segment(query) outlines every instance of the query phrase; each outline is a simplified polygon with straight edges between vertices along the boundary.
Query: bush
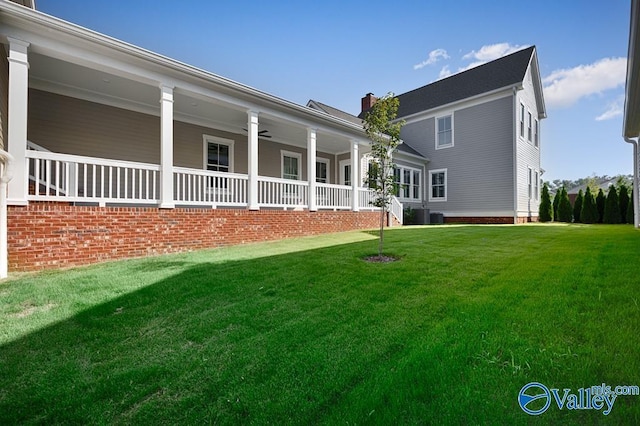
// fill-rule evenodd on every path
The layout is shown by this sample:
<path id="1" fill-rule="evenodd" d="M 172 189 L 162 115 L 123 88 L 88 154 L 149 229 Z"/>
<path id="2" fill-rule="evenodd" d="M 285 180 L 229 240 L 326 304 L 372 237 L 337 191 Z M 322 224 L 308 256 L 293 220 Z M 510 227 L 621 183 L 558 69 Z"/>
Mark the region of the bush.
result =
<path id="1" fill-rule="evenodd" d="M 559 189 L 554 196 L 552 207 L 553 209 L 553 220 L 556 221 L 558 220 L 558 211 L 559 203 L 561 196 L 562 189 Z"/>
<path id="2" fill-rule="evenodd" d="M 619 224 L 621 220 L 620 208 L 618 196 L 616 188 L 612 185 L 610 185 L 607 196 L 604 210 L 603 223 L 610 224 Z"/>
<path id="3" fill-rule="evenodd" d="M 597 223 L 599 217 L 595 199 L 588 186 L 587 188 L 583 200 L 581 212 L 580 214 L 581 222 L 589 224 Z"/>
<path id="4" fill-rule="evenodd" d="M 603 222 L 605 203 L 606 198 L 602 189 L 603 188 L 600 188 L 596 198 L 596 204 L 598 215 L 598 223 L 603 223 Z"/>
<path id="5" fill-rule="evenodd" d="M 631 224 L 635 224 L 634 219 L 635 219 L 634 214 L 635 216 L 634 209 L 633 199 L 634 198 L 630 197 L 627 209 L 626 222 L 627 223 Z"/>
<path id="6" fill-rule="evenodd" d="M 581 215 L 582 206 L 584 197 L 583 192 L 584 191 L 580 190 L 575 200 L 573 208 L 573 214 L 574 222 L 576 223 L 580 223 L 581 221 L 580 215 Z"/>
<path id="7" fill-rule="evenodd" d="M 627 215 L 629 200 L 630 199 L 627 186 L 621 183 L 619 193 L 619 202 L 620 218 L 620 223 L 627 223 Z"/>
<path id="8" fill-rule="evenodd" d="M 548 187 L 545 182 L 542 189 L 541 199 L 539 207 L 539 220 L 542 222 L 549 222 L 553 220 L 553 208 L 550 196 Z"/>
<path id="9" fill-rule="evenodd" d="M 572 208 L 566 189 L 563 187 L 559 193 L 560 197 L 558 208 L 558 220 L 561 222 L 571 223 L 573 215 Z"/>

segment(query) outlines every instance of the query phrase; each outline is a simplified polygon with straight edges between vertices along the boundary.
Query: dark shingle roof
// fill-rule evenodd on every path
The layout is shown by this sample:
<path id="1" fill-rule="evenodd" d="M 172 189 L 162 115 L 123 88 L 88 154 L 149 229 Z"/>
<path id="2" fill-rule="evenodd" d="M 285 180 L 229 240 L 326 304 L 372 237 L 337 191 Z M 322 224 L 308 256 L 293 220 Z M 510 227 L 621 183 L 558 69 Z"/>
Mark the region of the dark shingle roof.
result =
<path id="1" fill-rule="evenodd" d="M 495 90 L 517 84 L 523 81 L 533 53 L 536 46 L 532 46 L 487 63 L 410 91 L 397 96 L 400 101 L 398 117 L 405 117 L 423 111 Z"/>
<path id="2" fill-rule="evenodd" d="M 359 125 L 363 125 L 363 120 L 353 115 L 330 106 L 314 100 L 310 100 L 307 104 L 308 107 L 325 112 L 326 113 L 333 116 L 353 123 Z"/>

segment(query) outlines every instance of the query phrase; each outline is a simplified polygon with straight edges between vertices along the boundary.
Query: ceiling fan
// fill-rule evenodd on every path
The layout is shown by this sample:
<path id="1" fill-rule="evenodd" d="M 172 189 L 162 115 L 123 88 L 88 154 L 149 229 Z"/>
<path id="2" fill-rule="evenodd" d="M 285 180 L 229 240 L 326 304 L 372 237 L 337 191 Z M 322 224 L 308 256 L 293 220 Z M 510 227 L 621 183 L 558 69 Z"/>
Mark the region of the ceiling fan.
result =
<path id="1" fill-rule="evenodd" d="M 272 136 L 267 134 L 270 131 L 265 129 L 258 132 L 258 137 L 267 138 L 272 138 Z M 249 131 L 245 128 L 242 129 L 246 132 L 248 132 Z"/>

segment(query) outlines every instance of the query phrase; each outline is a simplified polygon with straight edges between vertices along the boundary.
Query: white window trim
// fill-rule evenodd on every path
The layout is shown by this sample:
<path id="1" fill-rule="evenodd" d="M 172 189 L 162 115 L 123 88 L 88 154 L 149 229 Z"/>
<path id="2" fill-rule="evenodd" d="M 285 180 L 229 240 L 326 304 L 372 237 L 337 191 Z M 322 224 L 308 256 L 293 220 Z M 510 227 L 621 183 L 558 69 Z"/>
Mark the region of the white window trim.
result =
<path id="1" fill-rule="evenodd" d="M 539 149 L 540 143 L 539 139 L 540 129 L 539 119 L 534 119 L 534 140 L 533 142 L 536 149 Z"/>
<path id="2" fill-rule="evenodd" d="M 440 114 L 435 117 L 435 150 L 450 148 L 454 146 L 455 137 L 454 133 L 454 115 L 453 111 Z M 447 145 L 439 145 L 438 142 L 439 128 L 438 123 L 440 118 L 444 118 L 448 116 L 452 117 L 451 118 L 451 143 Z"/>
<path id="3" fill-rule="evenodd" d="M 529 143 L 533 143 L 533 115 L 531 111 L 527 110 L 527 124 L 526 122 L 527 139 Z"/>
<path id="4" fill-rule="evenodd" d="M 339 179 L 340 185 L 347 185 L 346 183 L 347 181 L 351 181 L 351 177 L 349 176 L 350 177 L 345 176 L 344 171 L 344 167 L 348 165 L 351 166 L 351 160 L 349 159 L 339 160 Z"/>
<path id="5" fill-rule="evenodd" d="M 534 198 L 537 202 L 538 201 L 540 196 L 540 174 L 538 170 L 534 170 Z"/>
<path id="6" fill-rule="evenodd" d="M 430 202 L 446 202 L 448 197 L 448 176 L 447 169 L 445 168 L 443 169 L 434 169 L 428 171 L 429 177 L 429 185 L 428 189 L 429 193 L 428 197 Z M 433 180 L 432 178 L 434 173 L 440 173 L 444 171 L 444 178 L 445 196 L 441 198 L 434 198 L 432 190 L 433 186 Z"/>
<path id="7" fill-rule="evenodd" d="M 289 157 L 293 157 L 298 159 L 298 181 L 302 181 L 302 155 L 301 153 L 289 151 L 281 150 L 281 178 L 285 179 L 284 178 L 284 160 L 285 156 Z"/>
<path id="8" fill-rule="evenodd" d="M 203 134 L 203 169 L 207 171 L 208 161 L 208 144 L 213 143 L 223 145 L 227 145 L 229 148 L 229 172 L 232 173 L 234 172 L 234 147 L 235 141 L 233 140 L 205 134 Z"/>
<path id="9" fill-rule="evenodd" d="M 526 109 L 523 102 L 520 102 L 519 114 L 520 118 L 518 122 L 519 129 L 518 134 L 520 139 L 524 140 L 525 136 L 525 113 Z"/>
<path id="10" fill-rule="evenodd" d="M 316 163 L 322 163 L 326 164 L 327 172 L 326 176 L 327 184 L 331 182 L 330 175 L 330 160 L 325 158 L 320 157 L 316 157 Z M 318 177 L 316 172 L 316 181 L 320 183 L 322 183 L 317 181 Z"/>
<path id="11" fill-rule="evenodd" d="M 409 166 L 395 164 L 395 168 L 400 170 L 400 176 L 402 180 L 403 174 L 403 170 L 407 170 L 411 172 L 410 178 L 409 189 L 409 198 L 398 195 L 397 198 L 402 201 L 413 202 L 422 201 L 422 183 L 423 179 L 422 176 L 423 170 L 421 169 Z M 413 191 L 412 190 L 415 184 L 413 181 L 413 173 L 416 172 L 419 174 L 418 189 L 419 187 L 419 198 L 412 198 Z M 446 188 L 445 190 L 445 196 L 446 194 Z"/>
<path id="12" fill-rule="evenodd" d="M 529 199 L 533 199 L 533 169 L 530 167 L 528 167 L 528 174 L 527 178 L 528 190 L 528 197 Z"/>

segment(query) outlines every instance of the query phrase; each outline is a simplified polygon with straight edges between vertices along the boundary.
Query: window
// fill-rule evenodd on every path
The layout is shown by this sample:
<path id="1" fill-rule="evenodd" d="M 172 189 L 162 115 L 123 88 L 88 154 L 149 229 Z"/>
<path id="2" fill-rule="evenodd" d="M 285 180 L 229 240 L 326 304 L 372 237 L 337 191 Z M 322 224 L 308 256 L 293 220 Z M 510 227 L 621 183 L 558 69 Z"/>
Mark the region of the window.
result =
<path id="1" fill-rule="evenodd" d="M 430 187 L 430 192 L 429 201 L 447 201 L 447 169 L 441 169 L 439 170 L 434 170 L 430 171 L 429 175 Z"/>
<path id="2" fill-rule="evenodd" d="M 524 104 L 521 103 L 520 106 L 520 136 L 524 138 L 524 123 L 525 109 Z"/>
<path id="3" fill-rule="evenodd" d="M 285 151 L 281 151 L 282 163 L 282 178 L 287 179 L 296 180 L 300 180 L 300 174 L 301 154 L 292 152 Z"/>
<path id="4" fill-rule="evenodd" d="M 446 115 L 448 116 L 438 117 L 436 120 L 437 124 L 436 129 L 436 149 L 444 148 L 453 146 L 453 115 Z"/>
<path id="5" fill-rule="evenodd" d="M 533 191 L 532 186 L 533 174 L 533 170 L 530 168 L 528 168 L 528 195 L 529 199 L 531 199 L 533 194 L 532 191 Z"/>
<path id="6" fill-rule="evenodd" d="M 226 139 L 205 135 L 203 136 L 204 144 L 204 168 L 210 171 L 233 172 L 233 140 Z"/>
<path id="7" fill-rule="evenodd" d="M 537 201 L 539 198 L 539 172 L 536 170 L 534 174 L 534 196 Z"/>
<path id="8" fill-rule="evenodd" d="M 531 143 L 532 137 L 532 116 L 531 112 L 528 112 L 528 141 L 530 141 Z"/>
<path id="9" fill-rule="evenodd" d="M 403 166 L 398 166 L 394 168 L 394 181 L 397 186 L 397 197 L 408 200 L 421 200 L 421 193 L 420 189 L 421 185 L 421 172 L 418 170 Z"/>
<path id="10" fill-rule="evenodd" d="M 316 164 L 316 182 L 323 183 L 328 183 L 328 164 L 329 164 L 328 160 L 322 159 L 317 159 Z"/>
<path id="11" fill-rule="evenodd" d="M 379 164 L 376 162 L 372 161 L 368 161 L 368 169 L 366 178 L 367 180 L 367 187 L 373 190 L 376 186 L 378 177 L 379 169 Z"/>
<path id="12" fill-rule="evenodd" d="M 350 160 L 343 160 L 339 162 L 340 172 L 340 182 L 342 185 L 351 186 L 351 165 Z"/>
<path id="13" fill-rule="evenodd" d="M 539 147 L 539 121 L 536 119 L 534 123 L 534 145 L 536 148 Z"/>

